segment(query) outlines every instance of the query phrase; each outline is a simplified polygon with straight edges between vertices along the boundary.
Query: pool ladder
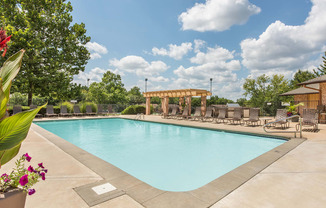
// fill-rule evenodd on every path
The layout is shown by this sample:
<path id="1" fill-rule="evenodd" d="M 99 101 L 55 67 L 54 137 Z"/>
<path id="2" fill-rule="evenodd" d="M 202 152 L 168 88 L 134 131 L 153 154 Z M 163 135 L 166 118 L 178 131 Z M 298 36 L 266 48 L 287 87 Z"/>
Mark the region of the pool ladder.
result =
<path id="1" fill-rule="evenodd" d="M 143 113 L 138 113 L 134 119 L 136 120 L 140 120 L 145 118 Z"/>
<path id="2" fill-rule="evenodd" d="M 263 130 L 267 133 L 294 133 L 294 137 L 296 138 L 296 134 L 298 133 L 300 134 L 300 138 L 302 138 L 302 118 L 298 115 L 294 115 L 286 118 L 279 119 L 275 121 L 268 123 L 263 126 Z M 264 128 L 269 127 L 272 125 L 270 124 L 276 123 L 280 121 L 287 120 L 295 117 L 299 117 L 299 130 L 295 131 L 268 131 Z"/>

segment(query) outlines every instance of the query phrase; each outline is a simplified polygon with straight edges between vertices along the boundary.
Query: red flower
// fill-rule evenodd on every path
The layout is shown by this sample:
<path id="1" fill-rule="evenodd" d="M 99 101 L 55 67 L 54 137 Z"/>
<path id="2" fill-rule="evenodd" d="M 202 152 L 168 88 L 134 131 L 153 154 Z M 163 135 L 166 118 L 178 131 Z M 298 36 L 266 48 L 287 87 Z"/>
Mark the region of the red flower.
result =
<path id="1" fill-rule="evenodd" d="M 28 174 L 24 175 L 20 178 L 19 182 L 21 186 L 25 186 L 28 182 L 28 175 L 26 175 Z"/>
<path id="2" fill-rule="evenodd" d="M 1 28 L 0 33 L 0 51 L 4 49 L 4 51 L 2 55 L 2 57 L 4 57 L 8 48 L 7 43 L 8 42 L 10 41 L 11 36 L 7 36 L 6 33 L 6 31 Z"/>

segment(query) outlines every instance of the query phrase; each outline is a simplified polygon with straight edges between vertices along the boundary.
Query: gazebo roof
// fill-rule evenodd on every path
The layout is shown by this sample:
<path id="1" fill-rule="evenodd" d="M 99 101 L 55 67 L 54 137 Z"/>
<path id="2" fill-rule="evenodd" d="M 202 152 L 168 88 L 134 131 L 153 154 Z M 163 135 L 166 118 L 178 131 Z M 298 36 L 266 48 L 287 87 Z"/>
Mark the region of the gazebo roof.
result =
<path id="1" fill-rule="evenodd" d="M 296 89 L 295 89 L 285 93 L 284 93 L 279 96 L 285 96 L 296 95 L 311 94 L 318 94 L 319 92 L 318 90 L 314 90 L 309 88 L 301 87 Z"/>
<path id="2" fill-rule="evenodd" d="M 208 96 L 212 95 L 211 92 L 207 91 L 208 90 L 194 89 L 180 89 L 178 90 L 173 90 L 155 91 L 147 92 L 143 93 L 143 96 L 146 97 L 176 97 L 193 96 Z"/>
<path id="3" fill-rule="evenodd" d="M 298 84 L 300 85 L 305 85 L 309 84 L 318 83 L 326 82 L 326 75 L 325 75 L 312 79 L 306 81 L 301 83 Z"/>

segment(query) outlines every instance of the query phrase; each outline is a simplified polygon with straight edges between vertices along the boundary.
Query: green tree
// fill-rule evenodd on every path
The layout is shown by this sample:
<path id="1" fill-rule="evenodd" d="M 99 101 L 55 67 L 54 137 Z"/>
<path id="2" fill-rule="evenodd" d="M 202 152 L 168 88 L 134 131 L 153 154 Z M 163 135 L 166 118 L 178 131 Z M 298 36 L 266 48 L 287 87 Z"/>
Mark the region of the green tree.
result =
<path id="1" fill-rule="evenodd" d="M 98 83 L 94 82 L 90 85 L 89 90 L 89 96 L 91 100 L 99 104 L 123 104 L 127 102 L 127 92 L 121 80 L 121 76 L 113 73 L 109 71 L 107 71 L 107 72 L 103 74 L 102 82 Z"/>
<path id="2" fill-rule="evenodd" d="M 145 99 L 142 94 L 139 87 L 135 86 L 134 87 L 130 89 L 127 93 L 127 98 L 129 102 L 129 104 L 135 105 L 136 104 L 140 104 L 145 102 Z"/>
<path id="3" fill-rule="evenodd" d="M 316 75 L 318 77 L 326 74 L 326 51 L 325 54 L 322 58 L 323 60 L 323 64 L 322 64 L 315 70 L 314 71 L 314 72 Z"/>
<path id="4" fill-rule="evenodd" d="M 224 98 L 220 98 L 217 96 L 211 96 L 210 99 L 207 99 L 207 103 L 208 107 L 210 105 L 224 105 L 228 103 L 234 103 L 234 101 Z"/>
<path id="5" fill-rule="evenodd" d="M 246 106 L 248 101 L 247 100 L 246 98 L 239 98 L 238 100 L 237 98 L 237 102 L 241 107 L 245 107 Z"/>
<path id="6" fill-rule="evenodd" d="M 64 0 L 1 0 L 0 5 L 0 19 L 1 23 L 12 37 L 9 47 L 10 47 L 9 55 L 22 48 L 26 50 L 21 69 L 21 71 L 15 79 L 13 89 L 28 94 L 28 104 L 31 104 L 33 95 L 50 96 L 61 98 L 62 89 L 68 88 L 73 76 L 84 70 L 90 55 L 84 45 L 90 41 L 90 37 L 85 35 L 86 31 L 84 23 L 71 25 L 73 19 L 71 15 L 72 9 L 71 3 Z"/>
<path id="7" fill-rule="evenodd" d="M 295 89 L 301 87 L 298 84 L 305 81 L 312 79 L 317 77 L 316 74 L 313 73 L 308 71 L 303 71 L 299 69 L 294 75 L 293 79 L 290 81 L 290 85 L 291 89 Z"/>
<path id="8" fill-rule="evenodd" d="M 266 113 L 275 115 L 276 109 L 281 108 L 281 102 L 289 101 L 289 97 L 278 96 L 281 94 L 288 91 L 290 89 L 289 85 L 288 80 L 284 79 L 284 75 L 275 75 L 271 78 L 264 74 L 256 78 L 258 79 L 247 78 L 243 86 L 243 88 L 245 91 L 244 95 L 250 97 L 248 101 L 250 107 L 258 107 L 262 109 Z M 271 106 L 267 105 L 267 103 L 271 103 Z"/>

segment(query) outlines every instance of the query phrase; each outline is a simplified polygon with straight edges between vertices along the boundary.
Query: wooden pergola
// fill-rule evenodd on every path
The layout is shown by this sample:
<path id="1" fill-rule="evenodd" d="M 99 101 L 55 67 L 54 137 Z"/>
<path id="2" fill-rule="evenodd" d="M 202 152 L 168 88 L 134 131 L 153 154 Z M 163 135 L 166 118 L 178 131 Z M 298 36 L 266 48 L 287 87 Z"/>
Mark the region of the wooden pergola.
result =
<path id="1" fill-rule="evenodd" d="M 194 96 L 200 96 L 201 98 L 201 112 L 204 117 L 206 110 L 206 102 L 207 96 L 213 95 L 209 91 L 205 90 L 197 89 L 181 89 L 177 90 L 173 90 L 157 91 L 147 92 L 143 93 L 143 96 L 146 97 L 146 115 L 150 115 L 150 101 L 151 97 L 160 97 L 161 99 L 163 114 L 167 115 L 169 111 L 169 105 L 168 107 L 169 101 L 169 97 L 179 97 L 179 105 L 180 109 L 181 107 L 184 102 L 185 99 L 187 107 L 188 105 L 189 115 L 191 114 L 191 97 Z"/>

